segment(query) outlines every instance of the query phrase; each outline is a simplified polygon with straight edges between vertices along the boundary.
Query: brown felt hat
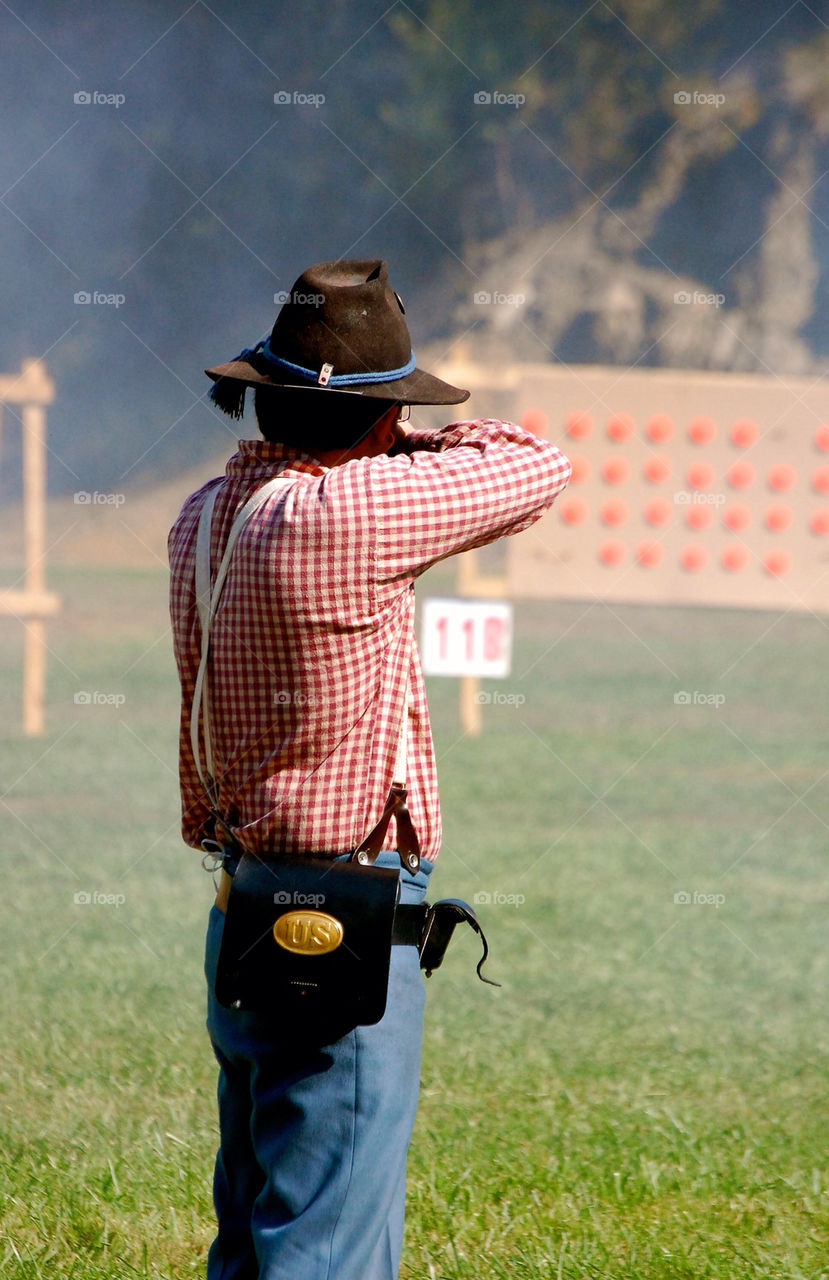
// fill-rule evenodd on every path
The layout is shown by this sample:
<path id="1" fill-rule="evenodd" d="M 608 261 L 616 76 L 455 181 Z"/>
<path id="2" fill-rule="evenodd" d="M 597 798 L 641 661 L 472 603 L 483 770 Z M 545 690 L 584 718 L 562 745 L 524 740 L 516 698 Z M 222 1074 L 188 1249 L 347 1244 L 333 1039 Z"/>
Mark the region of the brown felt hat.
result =
<path id="1" fill-rule="evenodd" d="M 471 394 L 417 368 L 401 299 L 389 285 L 385 260 L 341 260 L 313 265 L 302 274 L 286 297 L 269 336 L 230 361 L 204 370 L 215 382 L 210 394 L 217 405 L 233 417 L 242 417 L 246 387 L 303 387 L 329 393 L 346 393 L 411 404 L 458 404 Z"/>

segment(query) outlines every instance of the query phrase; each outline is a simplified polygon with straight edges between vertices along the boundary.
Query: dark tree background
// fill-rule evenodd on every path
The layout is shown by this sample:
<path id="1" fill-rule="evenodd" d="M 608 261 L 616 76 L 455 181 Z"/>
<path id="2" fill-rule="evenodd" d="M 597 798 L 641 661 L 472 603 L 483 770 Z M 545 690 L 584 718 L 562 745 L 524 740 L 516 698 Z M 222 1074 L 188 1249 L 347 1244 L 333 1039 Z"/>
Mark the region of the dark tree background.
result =
<path id="1" fill-rule="evenodd" d="M 829 284 L 829 15 L 826 4 L 764 0 L 673 6 L 658 0 L 474 4 L 469 0 L 279 4 L 137 2 L 125 8 L 35 0 L 20 9 L 0 8 L 2 135 L 0 139 L 1 372 L 12 372 L 24 357 L 42 354 L 59 390 L 50 418 L 50 483 L 55 491 L 112 487 L 163 474 L 232 444 L 237 430 L 206 403 L 203 366 L 231 356 L 272 326 L 275 298 L 309 262 L 336 256 L 385 256 L 408 306 L 416 346 L 441 352 L 460 334 L 481 358 L 524 358 L 823 373 L 829 354 L 825 309 Z M 1 492 L 16 493 L 14 416 L 6 409 Z M 480 290 L 523 296 L 515 307 L 479 306 L 473 299 Z M 719 297 L 717 305 L 676 305 L 684 292 Z M 123 103 L 75 102 L 78 93 L 123 96 Z M 75 303 L 84 290 L 124 301 Z M 514 103 L 475 99 L 511 94 Z"/>

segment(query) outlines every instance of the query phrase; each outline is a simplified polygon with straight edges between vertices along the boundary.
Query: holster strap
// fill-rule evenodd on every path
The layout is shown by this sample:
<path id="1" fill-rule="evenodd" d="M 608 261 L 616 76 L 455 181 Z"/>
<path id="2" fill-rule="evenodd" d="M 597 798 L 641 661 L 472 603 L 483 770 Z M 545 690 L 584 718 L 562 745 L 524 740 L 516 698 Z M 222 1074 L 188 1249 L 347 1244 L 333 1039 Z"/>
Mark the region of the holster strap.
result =
<path id="1" fill-rule="evenodd" d="M 478 976 L 484 982 L 498 987 L 502 984 L 483 976 L 481 969 L 488 956 L 488 944 L 475 912 L 469 904 L 460 899 L 441 899 L 428 908 L 427 917 L 420 944 L 420 962 L 428 977 L 439 967 L 457 924 L 463 922 L 469 924 L 481 939 L 483 952 L 476 969 Z"/>
<path id="2" fill-rule="evenodd" d="M 421 937 L 429 909 L 427 904 L 405 904 L 396 906 L 392 934 L 392 944 L 420 946 Z"/>

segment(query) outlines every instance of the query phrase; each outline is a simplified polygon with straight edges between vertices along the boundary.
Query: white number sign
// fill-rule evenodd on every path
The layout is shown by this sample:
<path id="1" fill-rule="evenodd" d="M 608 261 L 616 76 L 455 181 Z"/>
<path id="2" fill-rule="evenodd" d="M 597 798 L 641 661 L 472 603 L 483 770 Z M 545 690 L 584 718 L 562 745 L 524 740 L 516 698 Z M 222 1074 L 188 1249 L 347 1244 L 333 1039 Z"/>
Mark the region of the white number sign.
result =
<path id="1" fill-rule="evenodd" d="M 511 604 L 499 601 L 477 601 L 458 598 L 429 598 L 424 601 L 422 619 L 421 656 L 424 673 L 431 675 L 505 677 L 510 673 L 513 611 Z"/>

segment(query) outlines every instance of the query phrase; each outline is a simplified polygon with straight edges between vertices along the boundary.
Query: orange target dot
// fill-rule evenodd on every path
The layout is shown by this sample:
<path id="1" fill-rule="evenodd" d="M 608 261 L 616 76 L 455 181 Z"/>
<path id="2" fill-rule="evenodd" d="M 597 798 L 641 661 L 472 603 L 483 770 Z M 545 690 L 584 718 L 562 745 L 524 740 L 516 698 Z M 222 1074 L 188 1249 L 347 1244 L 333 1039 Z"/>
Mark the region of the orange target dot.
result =
<path id="1" fill-rule="evenodd" d="M 577 454 L 570 455 L 571 469 L 571 483 L 578 484 L 586 481 L 591 473 L 591 465 L 587 458 L 583 455 Z"/>
<path id="2" fill-rule="evenodd" d="M 598 552 L 600 560 L 608 567 L 613 567 L 619 564 L 624 560 L 626 553 L 625 543 L 617 539 L 608 539 L 601 544 Z"/>
<path id="3" fill-rule="evenodd" d="M 583 411 L 574 411 L 569 414 L 565 420 L 565 430 L 567 434 L 574 438 L 584 438 L 590 435 L 593 429 L 593 421 L 591 416 L 587 413 Z"/>
<path id="4" fill-rule="evenodd" d="M 630 471 L 630 464 L 626 458 L 618 456 L 611 456 L 606 459 L 602 465 L 602 476 L 607 483 L 614 484 L 624 483 L 628 479 Z"/>
<path id="5" fill-rule="evenodd" d="M 751 521 L 751 510 L 746 504 L 734 503 L 726 506 L 723 511 L 722 520 L 726 527 L 735 532 L 739 532 L 747 528 Z"/>
<path id="6" fill-rule="evenodd" d="M 644 517 L 647 523 L 656 526 L 661 526 L 669 523 L 673 510 L 672 504 L 668 499 L 659 497 L 651 500 L 646 505 L 644 509 Z"/>
<path id="7" fill-rule="evenodd" d="M 764 521 L 768 529 L 776 532 L 780 532 L 788 528 L 793 519 L 793 512 L 791 507 L 784 503 L 776 503 L 768 506 L 764 513 Z"/>
<path id="8" fill-rule="evenodd" d="M 633 418 L 629 414 L 623 413 L 613 414 L 609 419 L 607 425 L 607 435 L 612 439 L 618 441 L 624 441 L 629 439 L 635 434 L 635 423 Z"/>
<path id="9" fill-rule="evenodd" d="M 775 548 L 766 552 L 763 558 L 763 564 L 766 572 L 773 576 L 782 576 L 789 572 L 791 565 L 791 557 L 788 551 L 782 548 Z"/>
<path id="10" fill-rule="evenodd" d="M 683 567 L 690 572 L 698 572 L 705 568 L 708 560 L 708 553 L 705 547 L 699 544 L 693 543 L 684 545 L 680 553 L 680 560 Z"/>
<path id="11" fill-rule="evenodd" d="M 664 556 L 664 549 L 660 543 L 653 539 L 642 540 L 637 546 L 635 554 L 638 562 L 645 567 L 654 567 L 661 563 Z"/>
<path id="12" fill-rule="evenodd" d="M 705 416 L 698 416 L 691 420 L 688 427 L 687 434 L 691 441 L 696 444 L 703 444 L 711 442 L 715 438 L 716 432 L 716 423 L 712 418 Z"/>
<path id="13" fill-rule="evenodd" d="M 586 501 L 579 497 L 573 497 L 565 500 L 561 505 L 560 510 L 561 518 L 565 523 L 573 525 L 583 523 L 588 514 L 588 506 Z"/>
<path id="14" fill-rule="evenodd" d="M 709 489 L 714 482 L 715 474 L 713 466 L 704 460 L 690 464 L 686 471 L 686 480 L 690 488 L 698 490 Z"/>
<path id="15" fill-rule="evenodd" d="M 815 469 L 812 478 L 812 484 L 814 489 L 819 492 L 824 493 L 829 492 L 829 466 L 820 466 Z"/>
<path id="16" fill-rule="evenodd" d="M 759 434 L 759 429 L 756 423 L 752 419 L 743 418 L 735 421 L 732 426 L 731 431 L 731 438 L 733 443 L 739 447 L 748 447 L 754 444 L 758 438 Z"/>
<path id="17" fill-rule="evenodd" d="M 791 464 L 783 462 L 773 465 L 769 470 L 767 478 L 769 487 L 777 491 L 786 491 L 794 487 L 797 479 L 797 472 Z"/>
<path id="18" fill-rule="evenodd" d="M 754 467 L 748 461 L 741 460 L 732 464 L 729 468 L 727 474 L 727 478 L 730 485 L 735 488 L 747 488 L 754 482 L 756 475 Z"/>
<path id="19" fill-rule="evenodd" d="M 821 507 L 816 509 L 811 515 L 809 523 L 811 531 L 816 534 L 821 535 L 829 534 L 829 508 L 825 507 Z"/>
<path id="20" fill-rule="evenodd" d="M 646 424 L 645 430 L 648 438 L 657 443 L 663 443 L 672 437 L 675 431 L 673 420 L 667 415 L 659 414 L 651 417 Z"/>
<path id="21" fill-rule="evenodd" d="M 546 413 L 542 410 L 537 408 L 530 408 L 524 412 L 520 420 L 520 425 L 526 430 L 542 438 L 546 436 L 548 421 Z"/>
<path id="22" fill-rule="evenodd" d="M 623 524 L 627 521 L 629 514 L 629 510 L 627 505 L 622 499 L 616 498 L 612 498 L 603 503 L 600 510 L 600 515 L 603 522 L 608 525 L 615 526 L 619 526 Z"/>
<path id="23" fill-rule="evenodd" d="M 816 448 L 824 452 L 829 451 L 829 424 L 822 424 L 815 430 L 814 437 L 814 443 Z"/>
<path id="24" fill-rule="evenodd" d="M 663 455 L 654 455 L 646 459 L 643 467 L 643 471 L 646 479 L 652 483 L 663 483 L 669 479 L 672 473 L 672 465 L 670 460 Z"/>
<path id="25" fill-rule="evenodd" d="M 731 572 L 738 572 L 745 567 L 749 559 L 749 553 L 746 547 L 738 543 L 730 543 L 723 546 L 720 556 L 722 567 Z"/>
<path id="26" fill-rule="evenodd" d="M 685 513 L 685 522 L 688 527 L 697 530 L 701 530 L 710 526 L 713 520 L 713 511 L 710 504 L 693 503 L 687 507 Z"/>

